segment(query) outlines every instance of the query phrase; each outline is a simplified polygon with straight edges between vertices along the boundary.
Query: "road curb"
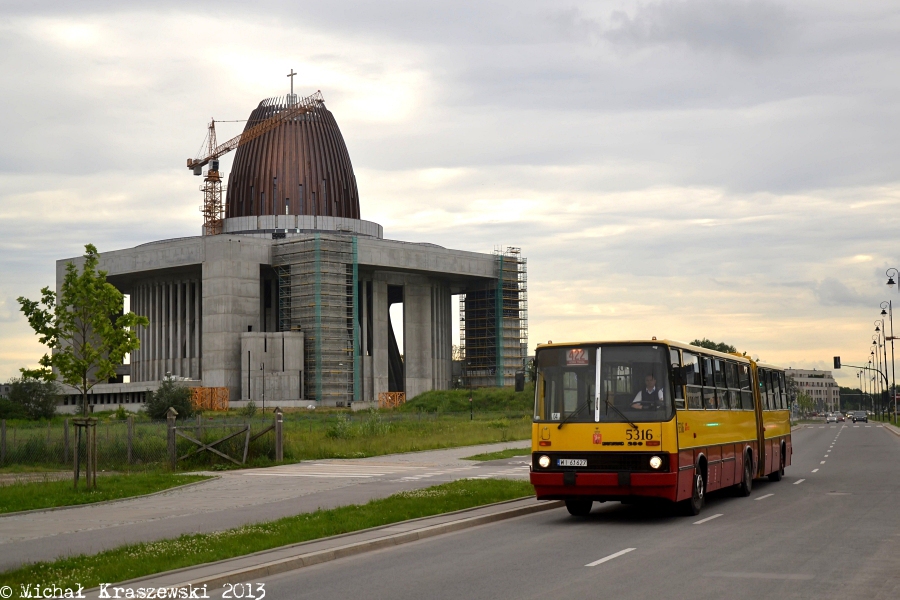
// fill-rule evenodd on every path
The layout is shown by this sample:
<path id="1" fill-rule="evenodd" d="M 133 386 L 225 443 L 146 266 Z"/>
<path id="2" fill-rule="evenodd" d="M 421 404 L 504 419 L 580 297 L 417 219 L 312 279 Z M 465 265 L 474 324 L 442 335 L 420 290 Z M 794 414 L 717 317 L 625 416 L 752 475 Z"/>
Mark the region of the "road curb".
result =
<path id="1" fill-rule="evenodd" d="M 150 497 L 203 484 L 208 483 L 220 478 L 220 475 L 212 475 L 207 479 L 180 485 L 155 492 L 104 501 L 45 508 L 35 509 L 5 513 L 0 513 L 0 519 L 31 514 L 40 513 L 105 505 Z"/>
<path id="2" fill-rule="evenodd" d="M 535 504 L 424 527 L 411 531 L 398 533 L 359 542 L 342 545 L 327 549 L 310 552 L 197 578 L 170 585 L 163 585 L 167 589 L 186 589 L 207 586 L 211 589 L 252 579 L 257 579 L 372 551 L 396 546 L 482 525 L 554 509 L 564 506 L 562 501 L 535 502 Z M 136 583 L 151 580 L 168 574 L 163 572 L 115 584 L 115 587 L 128 587 Z M 394 527 L 411 522 L 445 516 L 452 512 L 380 526 L 376 529 Z M 210 566 L 214 563 L 183 568 L 184 571 Z M 345 537 L 367 531 L 361 530 L 334 537 Z M 319 539 L 297 544 L 302 545 L 323 541 Z M 481 506 L 458 512 L 465 512 L 486 508 Z M 229 562 L 245 556 L 226 559 L 220 562 Z M 268 553 L 279 549 L 274 548 L 259 553 Z M 497 504 L 521 501 L 521 498 Z M 91 593 L 100 589 L 94 588 L 84 592 Z"/>
<path id="3" fill-rule="evenodd" d="M 884 423 L 884 428 L 891 433 L 899 437 L 900 437 L 900 430 L 899 430 L 893 425 L 889 423 Z"/>

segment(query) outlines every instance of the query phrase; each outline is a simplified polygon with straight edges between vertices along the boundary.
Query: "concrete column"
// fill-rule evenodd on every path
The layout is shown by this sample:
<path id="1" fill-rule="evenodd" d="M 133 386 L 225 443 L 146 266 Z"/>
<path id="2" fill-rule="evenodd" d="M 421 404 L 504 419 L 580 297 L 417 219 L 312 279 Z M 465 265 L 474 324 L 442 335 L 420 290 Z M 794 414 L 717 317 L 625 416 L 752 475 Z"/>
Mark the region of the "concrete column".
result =
<path id="1" fill-rule="evenodd" d="M 196 359 L 195 378 L 202 379 L 203 360 L 201 351 L 202 345 L 202 284 L 200 280 L 196 280 L 194 288 L 194 318 L 195 322 L 194 337 L 193 341 Z"/>
<path id="2" fill-rule="evenodd" d="M 430 283 L 408 283 L 404 288 L 404 343 L 405 387 L 408 400 L 421 393 L 432 389 L 433 375 L 432 353 L 433 349 L 432 331 L 431 288 Z"/>
<path id="3" fill-rule="evenodd" d="M 183 332 L 184 334 L 182 312 L 183 308 L 182 297 L 182 281 L 175 282 L 175 328 L 176 332 L 175 341 L 175 351 L 172 358 L 175 359 L 176 367 L 172 372 L 184 377 L 182 346 Z"/>
<path id="4" fill-rule="evenodd" d="M 175 355 L 174 351 L 175 341 L 175 298 L 175 284 L 170 281 L 167 285 L 167 337 L 168 337 L 166 346 L 167 350 L 166 370 L 175 374 Z"/>
<path id="5" fill-rule="evenodd" d="M 377 401 L 379 393 L 389 391 L 388 376 L 388 303 L 387 281 L 379 280 L 376 274 L 372 287 L 372 312 L 373 326 L 372 339 L 373 352 L 371 361 L 373 384 L 373 400 Z"/>

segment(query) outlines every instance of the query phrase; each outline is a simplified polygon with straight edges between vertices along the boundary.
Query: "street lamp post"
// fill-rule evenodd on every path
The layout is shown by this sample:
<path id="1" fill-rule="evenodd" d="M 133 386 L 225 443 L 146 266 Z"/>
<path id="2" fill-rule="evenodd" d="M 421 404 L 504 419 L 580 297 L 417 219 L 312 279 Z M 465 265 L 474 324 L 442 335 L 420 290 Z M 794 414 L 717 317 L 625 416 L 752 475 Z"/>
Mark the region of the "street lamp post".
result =
<path id="1" fill-rule="evenodd" d="M 895 371 L 894 346 L 894 336 L 892 318 L 892 301 L 889 300 L 881 303 L 881 317 L 888 316 L 888 320 L 891 329 L 890 336 L 885 335 L 885 339 L 889 339 L 891 342 L 891 376 L 892 382 L 891 389 L 891 393 L 893 397 L 894 419 L 896 422 L 897 418 L 897 393 Z M 884 331 L 885 334 L 888 332 Z"/>

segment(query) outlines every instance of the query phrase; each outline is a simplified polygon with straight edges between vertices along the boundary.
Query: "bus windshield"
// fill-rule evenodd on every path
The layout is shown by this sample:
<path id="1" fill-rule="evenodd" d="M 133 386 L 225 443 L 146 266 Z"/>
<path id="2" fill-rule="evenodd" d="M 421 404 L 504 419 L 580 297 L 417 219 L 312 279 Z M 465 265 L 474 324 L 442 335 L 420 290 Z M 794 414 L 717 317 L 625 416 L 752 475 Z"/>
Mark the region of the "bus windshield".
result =
<path id="1" fill-rule="evenodd" d="M 674 413 L 668 376 L 667 348 L 662 345 L 639 344 L 543 348 L 537 351 L 538 378 L 535 395 L 535 420 L 542 421 L 591 422 L 642 422 L 669 421 Z M 597 394 L 597 363 L 600 363 L 600 395 Z"/>

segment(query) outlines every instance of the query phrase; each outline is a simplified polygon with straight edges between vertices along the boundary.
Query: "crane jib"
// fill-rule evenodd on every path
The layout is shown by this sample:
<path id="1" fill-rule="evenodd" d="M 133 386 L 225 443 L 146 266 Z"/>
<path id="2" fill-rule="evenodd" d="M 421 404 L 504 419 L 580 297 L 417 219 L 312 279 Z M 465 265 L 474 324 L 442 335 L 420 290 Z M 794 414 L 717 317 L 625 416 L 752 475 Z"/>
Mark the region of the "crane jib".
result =
<path id="1" fill-rule="evenodd" d="M 242 132 L 228 141 L 216 146 L 206 157 L 195 159 L 188 159 L 187 164 L 188 169 L 196 169 L 207 165 L 210 161 L 218 158 L 241 145 L 250 141 L 274 129 L 283 122 L 304 113 L 312 112 L 319 104 L 324 102 L 321 92 L 316 93 L 298 101 L 297 104 Z"/>

